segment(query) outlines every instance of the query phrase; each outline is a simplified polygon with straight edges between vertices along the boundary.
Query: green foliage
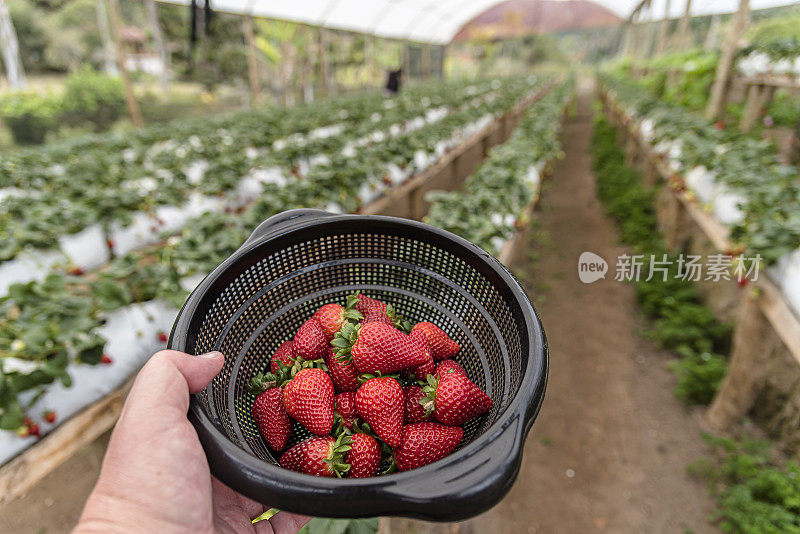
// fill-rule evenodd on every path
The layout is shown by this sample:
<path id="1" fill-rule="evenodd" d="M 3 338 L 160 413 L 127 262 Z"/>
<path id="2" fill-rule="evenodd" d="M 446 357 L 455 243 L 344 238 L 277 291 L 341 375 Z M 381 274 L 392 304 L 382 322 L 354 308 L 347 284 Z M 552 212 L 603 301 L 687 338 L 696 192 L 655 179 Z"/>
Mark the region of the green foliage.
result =
<path id="1" fill-rule="evenodd" d="M 709 490 L 715 498 L 719 507 L 714 516 L 723 531 L 738 534 L 769 534 L 800 533 L 800 467 L 792 461 L 780 466 L 770 455 L 768 442 L 750 439 L 739 442 L 732 439 L 704 434 L 703 438 L 712 450 L 712 457 L 699 460 L 689 466 L 689 473 L 708 482 Z"/>
<path id="2" fill-rule="evenodd" d="M 124 89 L 121 80 L 117 77 L 107 75 L 85 67 L 71 74 L 67 77 L 62 107 L 65 118 L 71 123 L 91 122 L 97 131 L 102 131 L 110 127 L 123 113 L 125 108 Z"/>
<path id="3" fill-rule="evenodd" d="M 10 130 L 16 143 L 24 145 L 39 144 L 43 143 L 48 133 L 54 130 L 57 125 L 58 107 L 58 100 L 50 95 L 44 95 L 29 91 L 18 91 L 5 94 L 0 99 L 0 114 Z"/>
<path id="4" fill-rule="evenodd" d="M 315 518 L 300 530 L 299 534 L 373 534 L 378 531 L 379 523 L 379 518 L 359 519 L 337 519 Z"/>
<path id="5" fill-rule="evenodd" d="M 767 114 L 772 120 L 775 126 L 790 128 L 795 128 L 800 122 L 800 99 L 794 97 L 784 90 L 779 90 L 775 95 L 774 100 L 767 106 Z"/>
<path id="6" fill-rule="evenodd" d="M 520 216 L 538 194 L 538 183 L 531 184 L 526 176 L 537 164 L 542 165 L 560 156 L 560 146 L 558 136 L 561 122 L 560 118 L 572 89 L 572 80 L 554 89 L 531 107 L 506 143 L 492 149 L 488 157 L 478 170 L 468 177 L 462 190 L 453 192 L 431 191 L 424 197 L 432 204 L 426 220 L 431 224 L 458 234 L 494 254 L 498 254 L 502 246 L 514 233 Z"/>
<path id="7" fill-rule="evenodd" d="M 645 255 L 641 273 L 650 273 L 650 261 L 654 258 L 659 261 L 665 259 L 670 260 L 666 277 L 660 274 L 652 277 L 642 276 L 636 283 L 636 297 L 640 308 L 654 322 L 646 334 L 665 348 L 675 351 L 681 358 L 669 366 L 679 379 L 674 394 L 689 404 L 706 404 L 710 402 L 727 370 L 727 361 L 719 354 L 728 350 L 731 326 L 718 322 L 712 311 L 702 303 L 691 282 L 679 276 L 677 257 L 667 252 L 658 229 L 653 205 L 654 199 L 653 191 L 644 187 L 636 170 L 625 165 L 624 156 L 617 144 L 617 132 L 603 117 L 596 120 L 592 144 L 593 167 L 597 180 L 598 195 L 605 206 L 606 212 L 617 220 L 620 228 L 622 241 L 631 246 L 636 253 Z"/>

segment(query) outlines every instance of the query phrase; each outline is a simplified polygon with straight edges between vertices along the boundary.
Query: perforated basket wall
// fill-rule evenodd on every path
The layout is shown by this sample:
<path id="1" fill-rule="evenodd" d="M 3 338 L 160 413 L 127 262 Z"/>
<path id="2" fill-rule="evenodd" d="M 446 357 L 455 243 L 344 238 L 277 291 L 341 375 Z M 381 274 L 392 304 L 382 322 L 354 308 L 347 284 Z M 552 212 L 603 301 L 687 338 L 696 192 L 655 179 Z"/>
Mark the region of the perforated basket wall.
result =
<path id="1" fill-rule="evenodd" d="M 195 400 L 208 417 L 230 442 L 265 462 L 276 463 L 277 455 L 266 446 L 250 416 L 254 397 L 244 388 L 254 374 L 268 369 L 271 356 L 280 344 L 291 337 L 322 303 L 344 302 L 347 295 L 357 291 L 393 304 L 399 313 L 413 322 L 428 321 L 435 323 L 462 347 L 456 358 L 472 380 L 493 397 L 492 412 L 467 424 L 461 448 L 479 437 L 500 417 L 517 394 L 531 357 L 530 320 L 520 302 L 520 288 L 508 286 L 509 274 L 477 247 L 460 246 L 443 231 L 433 232 L 423 225 L 385 217 L 328 216 L 309 220 L 278 232 L 259 229 L 265 236 L 255 236 L 236 255 L 218 269 L 193 298 L 191 317 L 183 319 L 188 326 L 183 349 L 199 354 L 219 349 L 227 358 L 223 370 Z M 291 444 L 309 436 L 296 423 Z M 543 333 L 536 333 L 543 338 L 536 343 L 537 350 L 544 351 Z"/>

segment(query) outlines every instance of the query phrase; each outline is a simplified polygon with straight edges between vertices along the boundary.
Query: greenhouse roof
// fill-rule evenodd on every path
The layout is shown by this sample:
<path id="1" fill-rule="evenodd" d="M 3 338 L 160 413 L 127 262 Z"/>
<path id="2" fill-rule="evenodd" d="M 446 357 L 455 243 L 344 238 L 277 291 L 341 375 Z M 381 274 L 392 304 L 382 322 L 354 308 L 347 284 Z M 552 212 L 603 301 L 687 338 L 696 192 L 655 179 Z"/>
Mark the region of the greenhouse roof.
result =
<path id="1" fill-rule="evenodd" d="M 211 0 L 212 9 L 224 12 L 291 21 L 312 25 L 371 34 L 382 37 L 438 44 L 448 44 L 463 25 L 473 18 L 503 0 L 297 0 L 285 1 L 263 0 Z M 693 0 L 692 14 L 697 15 L 732 12 L 737 9 L 738 0 Z M 594 0 L 625 19 L 641 0 Z M 791 4 L 797 0 L 750 0 L 751 9 L 756 9 Z M 652 11 L 654 19 L 662 17 L 666 0 L 652 0 Z M 670 12 L 673 17 L 681 16 L 686 0 L 672 0 Z M 170 3 L 188 5 L 191 0 L 159 0 Z"/>

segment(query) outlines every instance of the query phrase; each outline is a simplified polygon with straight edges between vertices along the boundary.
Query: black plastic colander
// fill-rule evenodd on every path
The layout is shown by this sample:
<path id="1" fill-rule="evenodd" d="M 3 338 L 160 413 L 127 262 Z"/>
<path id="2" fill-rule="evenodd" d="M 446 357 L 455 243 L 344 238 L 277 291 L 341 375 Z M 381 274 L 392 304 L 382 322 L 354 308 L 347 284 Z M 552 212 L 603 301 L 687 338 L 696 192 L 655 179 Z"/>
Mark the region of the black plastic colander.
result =
<path id="1" fill-rule="evenodd" d="M 504 266 L 484 250 L 453 234 L 419 222 L 383 216 L 335 215 L 316 210 L 293 210 L 274 216 L 260 225 L 238 251 L 216 268 L 190 296 L 177 318 L 169 343 L 170 348 L 194 354 L 218 350 L 226 356 L 225 366 L 204 391 L 193 396 L 189 413 L 208 458 L 212 473 L 230 487 L 259 502 L 285 510 L 324 517 L 361 517 L 383 515 L 401 515 L 441 521 L 468 518 L 493 506 L 509 490 L 519 470 L 524 441 L 543 401 L 548 365 L 547 345 L 541 322 L 522 288 Z M 254 374 L 268 368 L 272 353 L 322 304 L 334 301 L 345 303 L 345 297 L 357 290 L 390 303 L 411 322 L 429 321 L 438 325 L 462 347 L 457 360 L 473 380 L 493 398 L 492 411 L 466 424 L 464 440 L 452 455 L 418 470 L 367 479 L 325 479 L 285 470 L 276 465 L 278 457 L 264 444 L 250 413 L 254 399 L 244 388 Z M 290 444 L 304 437 L 298 427 Z"/>

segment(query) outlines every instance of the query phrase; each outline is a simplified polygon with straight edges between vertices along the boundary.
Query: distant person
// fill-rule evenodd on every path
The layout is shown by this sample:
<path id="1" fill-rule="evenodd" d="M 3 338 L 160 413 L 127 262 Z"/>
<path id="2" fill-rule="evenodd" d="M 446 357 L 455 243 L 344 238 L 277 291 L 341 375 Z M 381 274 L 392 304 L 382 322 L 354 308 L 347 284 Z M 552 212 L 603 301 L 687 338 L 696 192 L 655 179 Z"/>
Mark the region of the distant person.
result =
<path id="1" fill-rule="evenodd" d="M 396 95 L 399 91 L 401 86 L 402 80 L 402 69 L 396 69 L 388 72 L 388 77 L 386 85 L 386 91 L 392 95 Z"/>

